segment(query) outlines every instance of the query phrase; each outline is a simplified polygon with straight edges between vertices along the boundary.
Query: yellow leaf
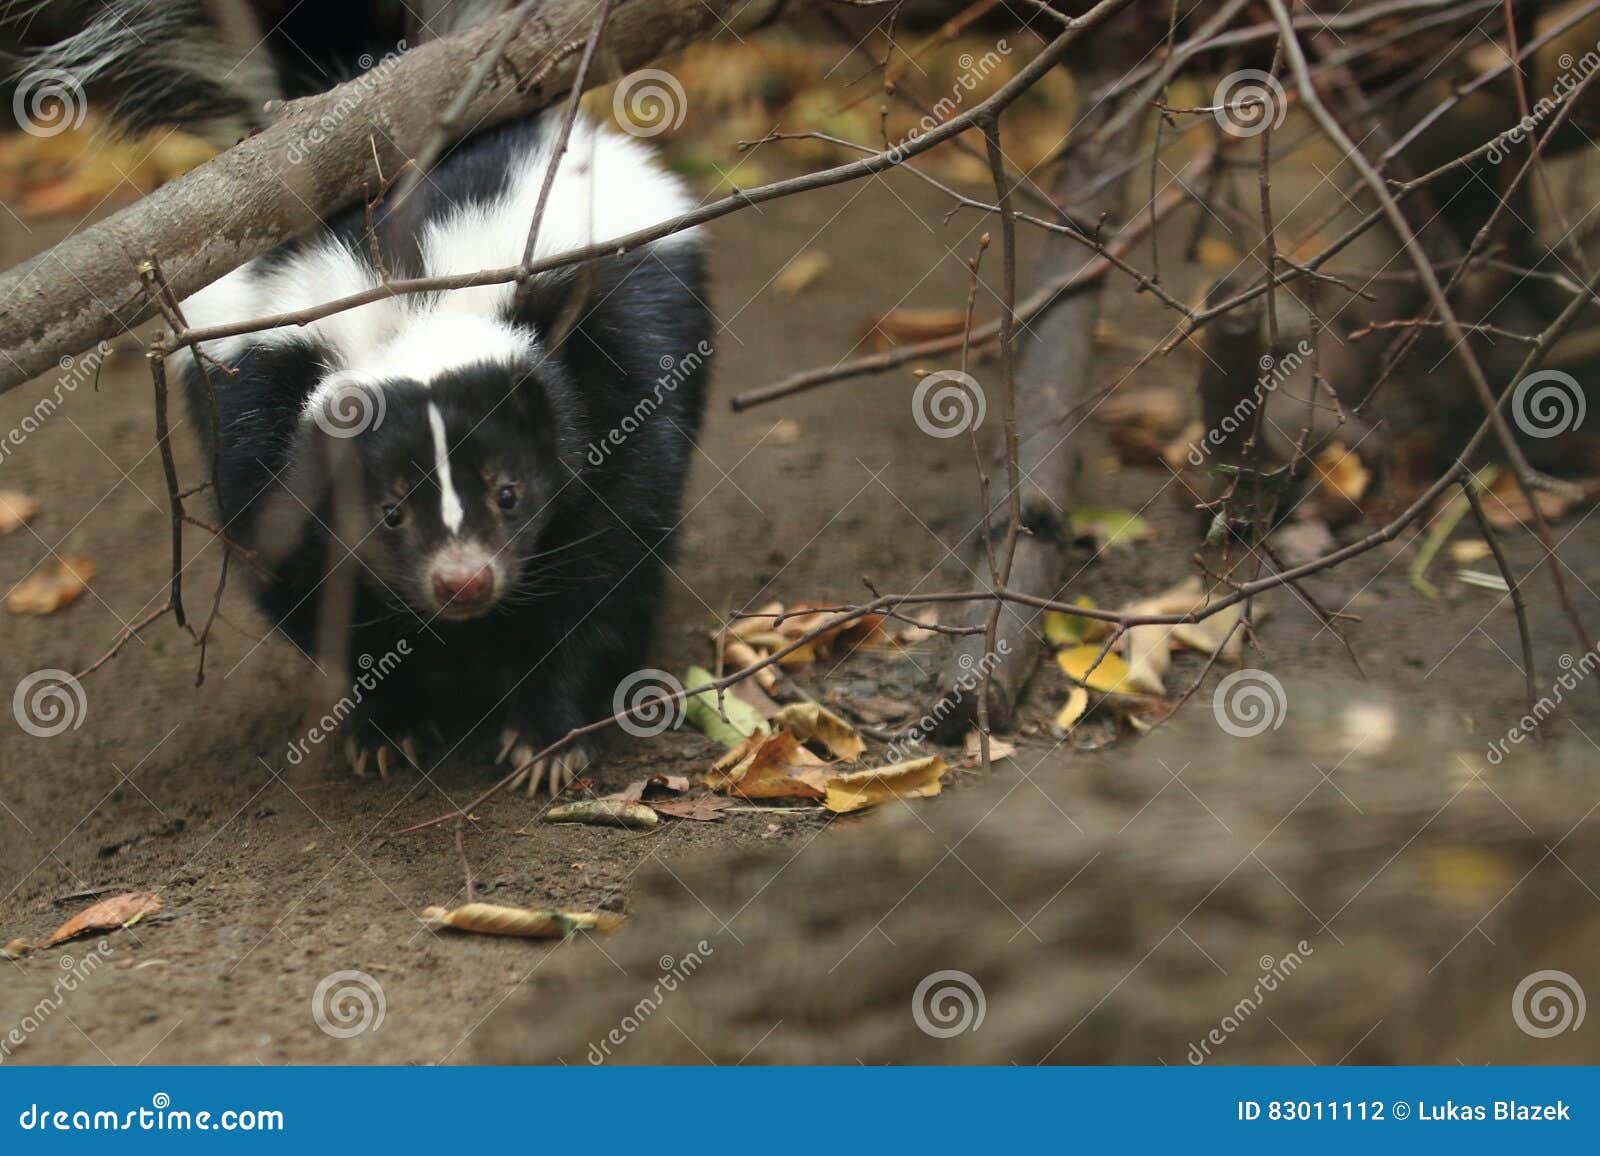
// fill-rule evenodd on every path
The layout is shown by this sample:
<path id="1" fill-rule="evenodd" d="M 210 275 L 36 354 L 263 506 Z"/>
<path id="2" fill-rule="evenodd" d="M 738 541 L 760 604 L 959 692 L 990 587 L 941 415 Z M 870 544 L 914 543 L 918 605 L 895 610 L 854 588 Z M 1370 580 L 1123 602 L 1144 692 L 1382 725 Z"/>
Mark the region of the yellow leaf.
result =
<path id="1" fill-rule="evenodd" d="M 785 296 L 794 296 L 808 288 L 824 275 L 831 268 L 831 260 L 826 253 L 820 250 L 805 250 L 794 257 L 773 280 L 773 290 Z"/>
<path id="2" fill-rule="evenodd" d="M 1102 638 L 1110 631 L 1110 624 L 1098 619 L 1090 618 L 1049 609 L 1044 616 L 1044 631 L 1047 641 L 1057 646 L 1072 646 Z M 1087 609 L 1095 609 L 1095 604 L 1089 596 L 1081 595 L 1074 601 L 1074 605 Z"/>
<path id="3" fill-rule="evenodd" d="M 1314 466 L 1319 476 L 1320 484 L 1329 491 L 1354 503 L 1359 502 L 1370 484 L 1372 473 L 1364 465 L 1355 451 L 1347 449 L 1342 443 L 1336 441 L 1330 443 L 1315 459 Z"/>
<path id="4" fill-rule="evenodd" d="M 1089 704 L 1088 691 L 1080 685 L 1072 689 L 1065 704 L 1054 720 L 1057 727 L 1065 731 L 1071 731 L 1086 713 Z"/>
<path id="5" fill-rule="evenodd" d="M 1195 256 L 1198 263 L 1205 267 L 1231 269 L 1237 266 L 1241 259 L 1236 249 L 1224 240 L 1212 237 L 1203 237 L 1195 247 Z"/>
<path id="6" fill-rule="evenodd" d="M 1463 902 L 1478 903 L 1502 896 L 1513 881 L 1513 876 L 1503 858 L 1490 852 L 1470 847 L 1439 847 L 1431 850 L 1427 857 L 1427 875 L 1435 891 L 1447 898 Z"/>
<path id="7" fill-rule="evenodd" d="M 1057 653 L 1057 663 L 1069 677 L 1091 689 L 1107 692 L 1133 693 L 1136 689 L 1130 682 L 1128 664 L 1117 655 L 1108 652 L 1096 666 L 1095 661 L 1101 654 L 1101 646 L 1083 645 Z"/>
<path id="8" fill-rule="evenodd" d="M 832 777 L 827 780 L 824 807 L 836 813 L 849 813 L 896 798 L 929 797 L 939 794 L 942 788 L 940 780 L 947 767 L 939 756 L 929 756 L 916 760 Z"/>
<path id="9" fill-rule="evenodd" d="M 1489 556 L 1492 552 L 1489 544 L 1481 539 L 1468 539 L 1450 543 L 1449 554 L 1453 561 L 1464 564 L 1480 561 Z"/>

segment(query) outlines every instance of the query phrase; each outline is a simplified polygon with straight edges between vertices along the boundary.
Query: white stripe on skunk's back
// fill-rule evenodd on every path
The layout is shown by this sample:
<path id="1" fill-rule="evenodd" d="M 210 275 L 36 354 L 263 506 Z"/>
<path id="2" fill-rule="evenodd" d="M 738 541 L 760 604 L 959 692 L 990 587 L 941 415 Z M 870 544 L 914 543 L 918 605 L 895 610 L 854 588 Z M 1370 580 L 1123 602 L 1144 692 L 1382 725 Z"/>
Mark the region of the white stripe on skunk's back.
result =
<path id="1" fill-rule="evenodd" d="M 695 206 L 681 180 L 662 167 L 653 149 L 636 139 L 600 128 L 585 117 L 575 121 L 566 153 L 562 157 L 537 237 L 534 258 L 539 259 L 621 237 L 679 216 Z M 423 263 L 431 275 L 454 275 L 507 266 L 520 262 L 559 127 L 559 118 L 546 115 L 536 150 L 520 160 L 506 195 L 486 205 L 464 206 L 427 226 L 423 238 Z M 497 315 L 508 308 L 515 290 L 509 283 L 445 293 L 441 311 Z M 659 244 L 684 243 L 695 236 L 697 229 L 665 237 Z"/>
<path id="2" fill-rule="evenodd" d="M 506 320 L 515 286 L 507 284 L 381 300 L 298 327 L 290 326 L 210 343 L 206 353 L 229 363 L 254 344 L 283 344 L 310 339 L 327 350 L 327 370 L 376 381 L 399 376 L 426 383 L 450 369 L 485 360 L 509 360 L 537 349 L 537 337 Z M 574 125 L 541 224 L 534 257 L 542 258 L 620 237 L 680 216 L 695 203 L 680 180 L 663 168 L 649 146 L 580 118 Z M 559 114 L 545 114 L 537 134 L 524 139 L 522 154 L 505 158 L 511 175 L 503 194 L 488 202 L 444 208 L 424 227 L 420 248 L 425 276 L 455 275 L 508 267 L 520 261 L 560 122 Z M 186 320 L 194 327 L 228 324 L 309 307 L 377 287 L 381 282 L 366 253 L 327 237 L 287 261 L 251 262 L 183 301 Z M 655 242 L 661 246 L 697 243 L 698 228 Z"/>

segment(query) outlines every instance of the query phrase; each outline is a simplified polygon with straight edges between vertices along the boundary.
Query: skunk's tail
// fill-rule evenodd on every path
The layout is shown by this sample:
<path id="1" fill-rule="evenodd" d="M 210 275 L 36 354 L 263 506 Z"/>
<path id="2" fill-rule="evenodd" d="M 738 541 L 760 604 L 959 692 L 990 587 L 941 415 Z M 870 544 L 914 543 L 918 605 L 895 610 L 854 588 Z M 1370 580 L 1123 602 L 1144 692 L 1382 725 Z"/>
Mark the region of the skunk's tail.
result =
<path id="1" fill-rule="evenodd" d="M 30 82 L 44 76 L 84 91 L 92 107 L 100 101 L 114 119 L 132 132 L 166 124 L 185 127 L 226 146 L 262 125 L 265 103 L 321 92 L 359 73 L 378 59 L 424 39 L 444 35 L 500 11 L 502 0 L 452 0 L 446 3 L 393 0 L 340 0 L 336 3 L 305 3 L 300 0 L 0 0 L 0 30 L 21 48 L 9 69 L 19 96 Z"/>

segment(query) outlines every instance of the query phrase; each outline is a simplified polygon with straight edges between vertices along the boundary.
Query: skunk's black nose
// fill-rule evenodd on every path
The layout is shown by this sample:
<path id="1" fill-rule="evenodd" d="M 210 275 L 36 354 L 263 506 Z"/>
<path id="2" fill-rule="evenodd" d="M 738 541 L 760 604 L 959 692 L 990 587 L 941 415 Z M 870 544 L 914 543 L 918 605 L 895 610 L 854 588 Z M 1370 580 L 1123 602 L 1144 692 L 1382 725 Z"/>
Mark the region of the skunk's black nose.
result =
<path id="1" fill-rule="evenodd" d="M 493 599 L 495 586 L 493 569 L 487 565 L 480 568 L 452 568 L 435 571 L 433 578 L 433 590 L 435 597 L 441 605 L 459 609 L 477 608 L 487 604 Z"/>

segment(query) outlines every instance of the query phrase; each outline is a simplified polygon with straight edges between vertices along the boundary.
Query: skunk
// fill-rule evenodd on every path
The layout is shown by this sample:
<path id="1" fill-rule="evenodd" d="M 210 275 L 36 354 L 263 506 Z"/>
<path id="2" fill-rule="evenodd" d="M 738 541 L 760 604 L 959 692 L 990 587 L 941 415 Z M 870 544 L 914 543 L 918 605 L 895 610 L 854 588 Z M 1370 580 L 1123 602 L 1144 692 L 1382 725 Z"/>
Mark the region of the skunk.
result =
<path id="1" fill-rule="evenodd" d="M 214 341 L 181 358 L 190 413 L 217 465 L 215 500 L 229 539 L 258 554 L 254 594 L 267 619 L 303 652 L 356 656 L 361 665 L 400 652 L 348 718 L 347 752 L 358 775 L 371 761 L 385 775 L 396 752 L 416 762 L 415 741 L 432 735 L 455 741 L 488 727 L 533 794 L 546 782 L 553 795 L 590 763 L 592 749 L 578 744 L 535 766 L 533 753 L 572 729 L 611 714 L 618 683 L 637 667 L 657 610 L 713 355 L 702 236 L 691 229 L 637 250 L 507 284 L 383 299 L 315 322 Z M 358 206 L 253 260 L 180 303 L 185 322 L 199 328 L 312 306 L 399 278 L 468 273 L 519 261 L 563 118 L 550 114 L 487 131 L 456 146 L 395 205 Z M 381 37 L 402 30 L 395 3 L 325 6 L 291 24 L 292 4 L 125 0 L 98 4 L 83 32 L 25 58 L 26 66 L 63 68 L 111 90 L 123 122 L 188 124 L 218 136 L 248 126 L 263 100 L 326 88 L 384 48 Z M 681 215 L 694 203 L 642 142 L 579 118 L 560 162 L 538 236 L 538 258 L 617 237 Z M 342 566 L 356 572 L 344 605 L 328 595 Z M 494 7 L 457 0 L 461 19 Z M 246 56 L 220 54 L 235 43 L 258 48 Z"/>

